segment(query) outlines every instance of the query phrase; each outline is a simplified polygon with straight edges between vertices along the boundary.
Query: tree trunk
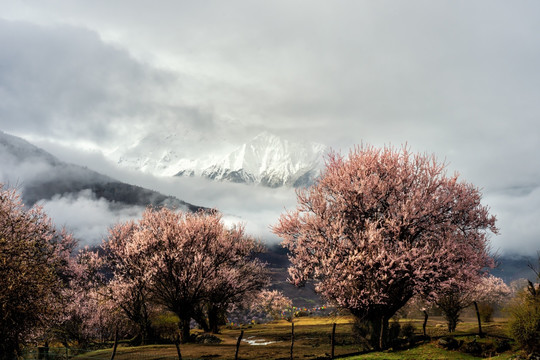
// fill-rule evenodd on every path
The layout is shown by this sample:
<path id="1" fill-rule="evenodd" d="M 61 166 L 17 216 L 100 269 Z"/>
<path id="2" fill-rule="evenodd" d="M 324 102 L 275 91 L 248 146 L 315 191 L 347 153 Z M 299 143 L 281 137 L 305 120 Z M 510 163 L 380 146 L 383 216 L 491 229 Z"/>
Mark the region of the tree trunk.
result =
<path id="1" fill-rule="evenodd" d="M 294 323 L 291 319 L 291 339 L 290 356 L 290 360 L 293 360 L 293 350 L 295 337 L 294 334 Z"/>
<path id="2" fill-rule="evenodd" d="M 220 318 L 220 314 L 221 312 L 219 308 L 212 306 L 210 306 L 208 312 L 208 319 L 210 331 L 214 334 L 218 334 L 219 332 Z"/>
<path id="3" fill-rule="evenodd" d="M 131 341 L 132 345 L 147 345 L 151 343 L 155 340 L 154 335 L 153 329 L 150 321 L 145 321 L 139 320 L 141 321 L 136 322 L 138 330 L 137 334 Z"/>
<path id="4" fill-rule="evenodd" d="M 191 318 L 189 317 L 187 318 L 180 319 L 180 321 L 178 324 L 180 332 L 180 337 L 181 343 L 188 343 L 190 340 L 190 324 Z"/>
<path id="5" fill-rule="evenodd" d="M 372 347 L 376 350 L 383 350 L 387 347 L 388 331 L 388 321 L 389 317 L 379 313 L 371 314 L 364 322 L 368 336 L 367 340 Z"/>
<path id="6" fill-rule="evenodd" d="M 378 350 L 383 350 L 387 347 L 388 329 L 388 321 L 389 317 L 384 315 L 376 314 L 371 314 L 370 316 L 362 318 L 357 317 L 356 321 L 356 325 L 360 330 L 363 335 L 361 335 L 368 343 L 373 349 Z"/>
<path id="7" fill-rule="evenodd" d="M 476 301 L 473 302 L 473 303 L 475 307 L 477 318 L 478 322 L 479 336 L 482 337 L 484 336 L 482 330 L 481 323 L 481 319 L 479 310 L 478 305 Z"/>
<path id="8" fill-rule="evenodd" d="M 426 337 L 427 337 L 426 326 L 427 326 L 428 316 L 428 312 L 425 310 L 423 310 L 424 315 L 423 330 L 423 336 Z"/>
<path id="9" fill-rule="evenodd" d="M 244 330 L 241 330 L 240 336 L 238 337 L 236 345 L 235 358 L 235 360 L 238 360 L 239 349 L 244 332 Z"/>
<path id="10" fill-rule="evenodd" d="M 451 333 L 455 332 L 457 326 L 457 322 L 454 318 L 450 318 L 449 320 L 448 318 L 448 331 Z"/>
<path id="11" fill-rule="evenodd" d="M 334 323 L 332 328 L 331 343 L 331 359 L 334 359 L 334 357 L 335 351 L 334 353 L 335 347 L 335 339 L 336 323 Z"/>
<path id="12" fill-rule="evenodd" d="M 461 310 L 456 307 L 451 307 L 447 308 L 441 307 L 441 310 L 443 310 L 444 316 L 447 321 L 448 329 L 449 332 L 451 333 L 455 332 L 457 325 L 458 324 Z"/>
<path id="13" fill-rule="evenodd" d="M 194 316 L 194 320 L 200 325 L 204 332 L 210 332 L 209 320 L 208 322 L 203 311 L 201 310 L 199 310 L 195 312 Z"/>
<path id="14" fill-rule="evenodd" d="M 381 318 L 381 322 L 379 336 L 379 350 L 382 350 L 386 349 L 387 345 L 388 335 L 388 326 L 389 320 L 386 316 L 382 316 Z"/>

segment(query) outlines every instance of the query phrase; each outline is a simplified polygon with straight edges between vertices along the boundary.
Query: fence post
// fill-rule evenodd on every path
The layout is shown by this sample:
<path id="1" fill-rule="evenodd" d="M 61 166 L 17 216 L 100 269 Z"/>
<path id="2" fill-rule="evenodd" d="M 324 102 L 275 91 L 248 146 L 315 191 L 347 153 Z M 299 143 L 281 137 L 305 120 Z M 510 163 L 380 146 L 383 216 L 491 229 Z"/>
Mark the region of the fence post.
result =
<path id="1" fill-rule="evenodd" d="M 182 360 L 182 357 L 180 347 L 180 335 L 177 335 L 175 339 L 175 346 L 177 351 L 178 359 L 181 360 Z"/>
<path id="2" fill-rule="evenodd" d="M 117 348 L 118 343 L 119 329 L 118 325 L 116 325 L 115 332 L 114 343 L 112 352 L 110 360 L 114 360 L 116 354 Z"/>
<path id="3" fill-rule="evenodd" d="M 240 344 L 244 333 L 244 330 L 241 330 L 240 336 L 238 338 L 236 346 L 235 359 L 236 360 L 238 360 L 238 356 Z"/>
<path id="4" fill-rule="evenodd" d="M 290 360 L 293 360 L 293 350 L 295 338 L 294 331 L 294 323 L 292 318 L 291 323 L 291 339 L 290 356 Z"/>
<path id="5" fill-rule="evenodd" d="M 334 359 L 335 339 L 335 337 L 336 323 L 334 323 L 332 328 L 331 343 L 331 359 Z"/>
<path id="6" fill-rule="evenodd" d="M 477 318 L 478 322 L 479 336 L 482 337 L 484 336 L 482 331 L 481 322 L 481 318 L 477 302 L 475 300 L 473 303 L 475 307 Z"/>
<path id="7" fill-rule="evenodd" d="M 424 308 L 423 312 L 424 314 L 423 331 L 423 336 L 426 337 L 427 337 L 426 327 L 427 325 L 428 317 L 428 313 Z"/>

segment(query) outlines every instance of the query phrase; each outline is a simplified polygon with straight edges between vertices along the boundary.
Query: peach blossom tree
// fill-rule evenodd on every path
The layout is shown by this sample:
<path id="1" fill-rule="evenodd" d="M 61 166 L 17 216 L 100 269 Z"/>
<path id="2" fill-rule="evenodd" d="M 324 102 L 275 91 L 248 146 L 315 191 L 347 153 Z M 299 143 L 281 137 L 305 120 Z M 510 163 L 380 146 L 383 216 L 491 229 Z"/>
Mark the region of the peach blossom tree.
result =
<path id="1" fill-rule="evenodd" d="M 488 275 L 465 281 L 458 280 L 449 282 L 437 290 L 433 303 L 437 305 L 442 311 L 447 322 L 449 332 L 454 332 L 459 321 L 460 315 L 463 310 L 468 307 L 474 305 L 478 319 L 479 329 L 479 334 L 482 335 L 481 322 L 481 318 L 478 306 L 478 303 L 490 304 L 494 305 L 500 303 L 507 299 L 511 293 L 509 287 L 505 284 L 503 280 L 492 275 Z"/>
<path id="2" fill-rule="evenodd" d="M 0 359 L 14 359 L 24 343 L 46 329 L 61 316 L 61 303 L 65 295 L 65 289 L 69 284 L 71 276 L 70 265 L 70 257 L 76 244 L 72 236 L 63 231 L 56 230 L 50 219 L 40 207 L 25 208 L 18 193 L 14 190 L 5 188 L 0 183 Z"/>
<path id="3" fill-rule="evenodd" d="M 368 339 L 373 348 L 386 348 L 388 321 L 415 293 L 432 297 L 439 288 L 453 279 L 459 278 L 463 281 L 480 276 L 483 268 L 493 264 L 488 249 L 488 232 L 496 233 L 495 218 L 489 214 L 489 209 L 481 204 L 481 192 L 472 185 L 459 180 L 457 175 L 447 176 L 444 164 L 438 162 L 434 156 L 412 153 L 406 148 L 361 146 L 351 150 L 347 158 L 334 152 L 328 155 L 325 168 L 317 182 L 311 187 L 297 191 L 298 208 L 282 215 L 272 231 L 284 239 L 282 244 L 290 251 L 290 281 L 301 286 L 308 279 L 315 279 L 317 291 L 341 308 L 347 309 L 368 329 Z"/>
<path id="4" fill-rule="evenodd" d="M 221 215 L 215 211 L 192 213 L 175 212 L 164 208 L 158 211 L 147 210 L 139 223 L 141 239 L 144 239 L 146 257 L 150 263 L 151 275 L 151 291 L 154 301 L 178 316 L 182 342 L 189 341 L 190 322 L 202 304 L 214 306 L 221 310 L 225 308 L 244 294 L 262 289 L 268 282 L 263 264 L 254 255 L 261 250 L 261 245 L 254 239 L 245 233 L 243 226 L 238 225 L 228 228 L 224 225 Z M 219 298 L 214 295 L 220 294 Z"/>
<path id="5" fill-rule="evenodd" d="M 178 325 L 182 342 L 189 341 L 191 319 L 199 321 L 209 330 L 217 331 L 219 316 L 225 312 L 230 305 L 250 293 L 260 291 L 269 281 L 263 264 L 254 255 L 262 249 L 262 245 L 250 236 L 246 235 L 243 227 L 239 225 L 228 228 L 223 224 L 221 215 L 214 211 L 210 212 L 189 213 L 179 212 L 164 208 L 159 210 L 148 208 L 140 220 L 116 225 L 110 232 L 109 240 L 103 245 L 106 256 L 106 263 L 113 271 L 113 277 L 109 284 L 112 297 L 129 317 L 141 325 L 149 324 L 148 312 L 151 305 L 164 308 L 173 313 L 180 319 Z"/>

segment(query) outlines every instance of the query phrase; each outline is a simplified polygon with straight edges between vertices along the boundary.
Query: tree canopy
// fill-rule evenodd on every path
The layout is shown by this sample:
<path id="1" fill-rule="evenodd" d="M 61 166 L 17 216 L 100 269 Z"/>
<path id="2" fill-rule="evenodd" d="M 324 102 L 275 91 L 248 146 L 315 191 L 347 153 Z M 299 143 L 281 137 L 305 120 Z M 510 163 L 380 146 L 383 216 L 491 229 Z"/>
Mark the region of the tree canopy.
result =
<path id="1" fill-rule="evenodd" d="M 444 164 L 438 162 L 434 156 L 412 153 L 406 148 L 360 146 L 352 150 L 346 158 L 334 152 L 328 156 L 325 169 L 316 183 L 309 188 L 297 191 L 298 209 L 283 214 L 272 230 L 283 239 L 283 245 L 291 251 L 290 280 L 299 286 L 309 279 L 316 280 L 316 289 L 325 297 L 365 322 L 370 329 L 372 346 L 383 348 L 389 319 L 415 294 L 435 297 L 435 290 L 457 281 L 466 281 L 479 275 L 483 268 L 492 264 L 488 249 L 488 232 L 496 233 L 495 218 L 489 214 L 489 209 L 481 204 L 481 192 L 471 184 L 458 180 L 458 175 L 447 176 Z"/>
<path id="2" fill-rule="evenodd" d="M 63 231 L 57 231 L 48 217 L 40 207 L 25 208 L 16 190 L 5 189 L 0 183 L 0 359 L 12 359 L 22 344 L 30 338 L 36 336 L 52 322 L 58 318 L 62 309 L 60 305 L 65 294 L 64 290 L 70 281 L 70 255 L 76 245 L 72 236 Z"/>

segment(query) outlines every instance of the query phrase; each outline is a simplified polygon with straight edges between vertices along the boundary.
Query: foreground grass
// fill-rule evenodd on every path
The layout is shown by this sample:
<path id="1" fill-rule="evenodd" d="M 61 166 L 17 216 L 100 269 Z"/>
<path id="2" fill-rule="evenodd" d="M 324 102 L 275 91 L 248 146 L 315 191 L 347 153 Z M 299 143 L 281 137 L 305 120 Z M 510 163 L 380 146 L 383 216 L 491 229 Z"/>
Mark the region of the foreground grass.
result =
<path id="1" fill-rule="evenodd" d="M 348 359 L 481 359 L 476 357 L 456 351 L 449 351 L 439 348 L 436 344 L 436 340 L 407 350 L 364 353 L 366 354 L 350 356 L 363 350 L 355 342 L 352 335 L 352 319 L 347 317 L 333 318 L 314 318 L 310 317 L 295 319 L 295 332 L 294 359 L 320 359 L 329 358 L 331 350 L 330 335 L 333 323 L 337 322 L 335 356 Z M 262 325 L 255 325 L 244 328 L 244 340 L 258 340 L 272 343 L 265 345 L 252 345 L 247 342 L 243 341 L 240 347 L 239 355 L 240 359 L 289 359 L 290 355 L 291 333 L 291 324 L 285 321 L 279 321 Z M 219 344 L 187 344 L 181 345 L 181 351 L 184 359 L 234 359 L 236 342 L 241 329 L 224 328 L 218 336 L 223 341 Z M 119 346 L 115 360 L 142 359 L 146 360 L 173 359 L 177 356 L 175 345 L 152 345 L 136 347 Z M 472 335 L 476 330 L 476 323 L 472 319 L 459 325 L 455 335 L 470 341 L 474 336 L 467 338 L 466 334 Z M 428 323 L 428 334 L 433 337 L 446 335 L 444 321 L 434 318 Z M 505 321 L 499 320 L 484 326 L 484 331 L 491 335 L 504 336 L 505 332 Z M 111 355 L 111 349 L 105 349 L 78 356 L 78 360 L 92 359 L 99 360 L 109 360 Z M 414 324 L 419 334 L 421 330 L 421 320 L 410 319 L 401 322 L 409 322 Z M 516 355 L 510 351 L 492 358 L 503 360 Z"/>
<path id="2" fill-rule="evenodd" d="M 396 359 L 411 360 L 431 360 L 446 359 L 450 360 L 457 359 L 461 360 L 478 359 L 482 359 L 481 357 L 477 357 L 457 351 L 449 351 L 439 348 L 433 342 L 410 349 L 401 351 L 390 352 L 388 351 L 382 352 L 375 352 L 357 356 L 347 357 L 348 360 L 392 360 Z M 489 358 L 492 359 L 496 359 L 505 360 L 511 358 L 516 355 L 510 352 Z"/>

